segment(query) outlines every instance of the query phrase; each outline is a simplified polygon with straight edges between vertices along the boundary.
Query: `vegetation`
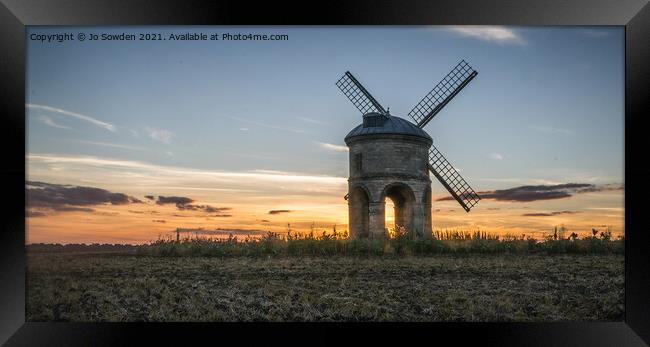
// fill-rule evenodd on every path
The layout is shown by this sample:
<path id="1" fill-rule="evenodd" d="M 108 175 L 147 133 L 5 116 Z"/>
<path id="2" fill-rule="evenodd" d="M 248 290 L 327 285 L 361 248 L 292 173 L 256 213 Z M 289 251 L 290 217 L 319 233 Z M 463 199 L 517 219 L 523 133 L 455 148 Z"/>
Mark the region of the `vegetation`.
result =
<path id="1" fill-rule="evenodd" d="M 188 237 L 181 239 L 160 239 L 149 244 L 137 247 L 136 254 L 151 256 L 191 256 L 220 257 L 243 256 L 249 257 L 272 256 L 326 256 L 330 255 L 371 256 L 429 255 L 442 254 L 473 254 L 477 253 L 512 254 L 624 254 L 624 239 L 611 240 L 611 232 L 603 232 L 579 239 L 574 232 L 567 239 L 557 237 L 557 233 L 541 241 L 523 235 L 519 237 L 508 235 L 502 238 L 479 230 L 473 232 L 452 230 L 435 231 L 431 239 L 416 237 L 399 226 L 396 231 L 381 237 L 348 240 L 347 233 L 323 231 L 321 235 L 316 236 L 313 231 L 305 235 L 297 235 L 290 232 L 286 235 L 270 232 L 264 237 L 239 239 L 231 235 L 226 239 Z"/>

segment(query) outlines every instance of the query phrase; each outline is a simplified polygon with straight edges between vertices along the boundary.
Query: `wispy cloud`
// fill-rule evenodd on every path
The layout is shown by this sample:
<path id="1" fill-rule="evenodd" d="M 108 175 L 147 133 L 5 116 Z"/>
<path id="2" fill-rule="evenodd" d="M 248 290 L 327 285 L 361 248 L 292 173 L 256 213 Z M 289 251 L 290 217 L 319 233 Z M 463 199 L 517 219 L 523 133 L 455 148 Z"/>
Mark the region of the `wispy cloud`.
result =
<path id="1" fill-rule="evenodd" d="M 319 142 L 314 142 L 317 144 L 322 148 L 330 151 L 341 152 L 346 152 L 346 154 L 349 150 L 347 146 L 344 146 L 327 143 Z"/>
<path id="2" fill-rule="evenodd" d="M 488 156 L 492 159 L 497 160 L 503 160 L 504 158 L 502 154 L 498 153 L 492 153 Z"/>
<path id="3" fill-rule="evenodd" d="M 28 108 L 42 110 L 52 112 L 63 115 L 75 118 L 92 124 L 110 131 L 115 131 L 115 126 L 111 124 L 104 122 L 92 117 L 85 115 L 45 105 L 42 105 L 26 103 L 25 106 Z"/>
<path id="4" fill-rule="evenodd" d="M 179 190 L 202 191 L 209 191 L 230 192 L 256 192 L 256 190 L 246 189 L 224 188 L 202 187 L 175 186 L 160 186 L 161 189 L 174 190 Z M 149 195 L 144 197 L 151 200 L 155 200 L 154 199 L 153 195 Z"/>
<path id="5" fill-rule="evenodd" d="M 73 142 L 92 145 L 105 147 L 116 148 L 126 149 L 131 150 L 146 151 L 147 149 L 140 147 L 131 146 L 127 145 L 112 143 L 99 142 L 82 140 L 69 140 L 69 142 Z"/>
<path id="6" fill-rule="evenodd" d="M 545 126 L 531 125 L 533 126 L 529 126 L 529 128 L 540 132 L 551 134 L 555 134 L 572 135 L 574 134 L 574 131 L 568 129 L 549 127 L 551 126 Z"/>
<path id="7" fill-rule="evenodd" d="M 511 29 L 503 26 L 452 26 L 449 30 L 459 35 L 478 39 L 489 42 L 494 42 L 500 44 L 517 44 L 522 45 L 526 43 L 526 42 L 518 33 Z"/>
<path id="8" fill-rule="evenodd" d="M 245 127 L 243 127 L 238 130 L 242 131 L 248 131 L 249 129 Z"/>
<path id="9" fill-rule="evenodd" d="M 267 235 L 268 231 L 253 229 L 226 229 L 220 228 L 212 230 L 198 229 L 185 229 L 182 228 L 178 229 L 180 233 L 189 233 L 205 235 L 226 235 L 224 236 L 233 235 L 242 236 Z"/>
<path id="10" fill-rule="evenodd" d="M 575 214 L 580 212 L 578 211 L 569 211 L 566 210 L 562 211 L 556 211 L 550 212 L 532 213 L 528 213 L 522 214 L 522 216 L 537 217 L 547 217 L 565 214 Z"/>
<path id="11" fill-rule="evenodd" d="M 528 202 L 544 200 L 550 200 L 568 198 L 574 194 L 598 192 L 619 190 L 623 190 L 623 185 L 597 185 L 585 183 L 564 183 L 566 184 L 548 185 L 538 185 L 520 186 L 512 188 L 500 190 L 478 192 L 479 196 L 484 199 L 491 199 L 499 201 L 524 202 Z M 452 200 L 454 197 L 446 196 L 436 200 L 441 201 Z"/>
<path id="12" fill-rule="evenodd" d="M 297 133 L 306 133 L 306 132 L 300 129 L 291 128 L 280 126 L 272 125 L 264 123 L 237 117 L 228 116 L 227 118 L 233 119 L 241 122 L 258 126 L 270 129 L 287 131 Z"/>
<path id="13" fill-rule="evenodd" d="M 173 136 L 174 136 L 172 132 L 164 129 L 160 129 L 149 127 L 145 127 L 145 130 L 150 138 L 154 139 L 154 140 L 166 143 L 170 143 L 171 140 Z"/>
<path id="14" fill-rule="evenodd" d="M 79 172 L 85 176 L 96 174 L 102 176 L 102 181 L 121 187 L 124 175 L 128 175 L 133 178 L 132 184 L 142 187 L 150 187 L 158 189 L 164 186 L 172 187 L 203 187 L 216 187 L 236 191 L 249 191 L 290 194 L 312 194 L 317 193 L 335 196 L 339 195 L 347 189 L 347 177 L 341 177 L 263 170 L 237 171 L 223 171 L 158 165 L 137 161 L 102 158 L 91 156 L 61 155 L 54 154 L 27 154 L 26 159 L 30 168 L 30 175 L 39 179 L 80 179 Z M 53 172 L 50 168 L 53 164 L 62 168 L 62 172 Z"/>
<path id="15" fill-rule="evenodd" d="M 273 214 L 288 213 L 293 212 L 290 210 L 271 210 L 267 213 L 269 214 Z"/>
<path id="16" fill-rule="evenodd" d="M 296 118 L 305 122 L 320 125 L 326 125 L 327 123 L 317 120 L 312 119 L 310 118 L 302 117 L 298 117 Z"/>
<path id="17" fill-rule="evenodd" d="M 43 115 L 41 115 L 38 120 L 47 125 L 55 128 L 66 129 L 71 129 L 71 128 L 61 125 L 57 123 L 51 118 L 47 116 Z"/>

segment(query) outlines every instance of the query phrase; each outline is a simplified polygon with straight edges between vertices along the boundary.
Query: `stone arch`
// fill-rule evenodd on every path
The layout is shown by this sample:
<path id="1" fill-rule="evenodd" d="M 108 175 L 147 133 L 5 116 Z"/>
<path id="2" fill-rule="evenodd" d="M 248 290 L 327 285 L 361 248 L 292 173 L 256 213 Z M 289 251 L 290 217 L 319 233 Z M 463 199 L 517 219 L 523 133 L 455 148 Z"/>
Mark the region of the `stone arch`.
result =
<path id="1" fill-rule="evenodd" d="M 410 186 L 406 184 L 397 182 L 386 185 L 382 193 L 381 200 L 383 203 L 387 197 L 393 201 L 394 205 L 395 226 L 402 225 L 409 231 L 413 230 L 415 226 L 414 223 L 415 216 L 416 198 L 414 193 Z"/>
<path id="2" fill-rule="evenodd" d="M 351 187 L 348 199 L 350 221 L 349 230 L 350 237 L 356 238 L 359 237 L 365 237 L 369 235 L 369 211 L 370 195 L 368 189 L 360 184 Z"/>

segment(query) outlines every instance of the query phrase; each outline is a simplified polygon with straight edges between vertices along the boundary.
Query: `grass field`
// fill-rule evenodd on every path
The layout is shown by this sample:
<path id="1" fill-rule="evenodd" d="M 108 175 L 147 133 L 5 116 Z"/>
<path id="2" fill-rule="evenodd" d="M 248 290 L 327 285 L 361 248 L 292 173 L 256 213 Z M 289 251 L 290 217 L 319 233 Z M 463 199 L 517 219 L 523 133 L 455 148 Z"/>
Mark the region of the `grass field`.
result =
<path id="1" fill-rule="evenodd" d="M 623 319 L 624 289 L 624 255 L 618 254 L 442 254 L 430 256 L 376 256 L 364 257 L 342 256 L 245 257 L 155 257 L 122 253 L 44 253 L 28 252 L 26 320 L 31 321 L 358 321 L 618 321 Z"/>

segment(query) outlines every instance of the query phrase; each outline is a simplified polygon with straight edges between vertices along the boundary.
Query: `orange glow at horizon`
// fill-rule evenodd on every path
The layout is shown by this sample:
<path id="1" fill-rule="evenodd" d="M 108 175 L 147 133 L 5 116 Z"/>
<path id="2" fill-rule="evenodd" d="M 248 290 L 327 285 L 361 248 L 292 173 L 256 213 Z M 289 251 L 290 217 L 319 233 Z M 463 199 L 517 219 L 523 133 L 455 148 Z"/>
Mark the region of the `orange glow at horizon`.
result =
<path id="1" fill-rule="evenodd" d="M 93 206 L 94 212 L 62 212 L 40 217 L 28 217 L 26 224 L 26 243 L 123 243 L 140 244 L 175 235 L 176 228 L 183 228 L 213 230 L 218 229 L 232 230 L 237 229 L 270 231 L 284 233 L 290 228 L 292 232 L 303 233 L 310 232 L 313 223 L 317 236 L 324 231 L 331 232 L 336 225 L 337 231 L 347 231 L 347 203 L 340 198 L 306 199 L 301 200 L 288 199 L 282 204 L 276 200 L 272 205 L 228 204 L 232 209 L 228 211 L 228 217 L 196 211 L 180 211 L 173 205 L 158 205 L 152 202 L 121 206 L 107 205 Z M 622 192 L 585 194 L 566 199 L 528 203 L 524 204 L 483 200 L 480 206 L 467 213 L 452 201 L 434 202 L 432 210 L 432 224 L 434 230 L 484 231 L 498 235 L 531 236 L 539 239 L 551 234 L 554 227 L 565 226 L 566 236 L 575 231 L 580 237 L 590 235 L 592 228 L 603 230 L 609 226 L 615 237 L 624 235 L 624 208 L 615 206 L 617 201 L 622 201 Z M 393 204 L 387 199 L 386 208 L 386 228 L 394 228 Z M 575 213 L 546 216 L 522 216 L 526 214 L 531 214 L 570 209 Z M 610 207 L 582 207 L 598 201 L 600 206 L 605 201 L 610 201 Z M 271 209 L 291 211 L 274 214 L 268 214 Z M 310 200 L 321 200 L 316 203 Z"/>
<path id="2" fill-rule="evenodd" d="M 346 177 L 311 175 L 300 173 L 260 170 L 234 172 L 163 166 L 139 162 L 83 156 L 28 154 L 28 181 L 38 181 L 100 188 L 129 195 L 143 201 L 124 205 L 90 205 L 93 211 L 47 212 L 46 216 L 28 217 L 26 221 L 26 243 L 144 243 L 163 237 L 174 236 L 176 228 L 238 229 L 286 232 L 289 227 L 295 232 L 305 233 L 310 231 L 313 223 L 318 234 L 325 230 L 347 231 L 348 206 L 343 197 L 347 191 Z M 449 195 L 441 185 L 433 183 L 432 228 L 436 230 L 483 231 L 499 235 L 523 235 L 541 238 L 552 233 L 554 227 L 564 226 L 568 234 L 575 232 L 581 237 L 591 233 L 592 228 L 599 229 L 610 227 L 615 238 L 624 235 L 624 190 L 606 190 L 595 192 L 584 192 L 560 199 L 515 202 L 484 199 L 468 214 L 454 200 L 437 201 Z M 144 197 L 148 195 L 189 197 L 198 205 L 207 205 L 227 209 L 220 214 L 196 210 L 179 209 L 173 204 L 161 205 Z M 389 198 L 386 207 L 386 227 L 394 227 L 393 207 Z"/>

